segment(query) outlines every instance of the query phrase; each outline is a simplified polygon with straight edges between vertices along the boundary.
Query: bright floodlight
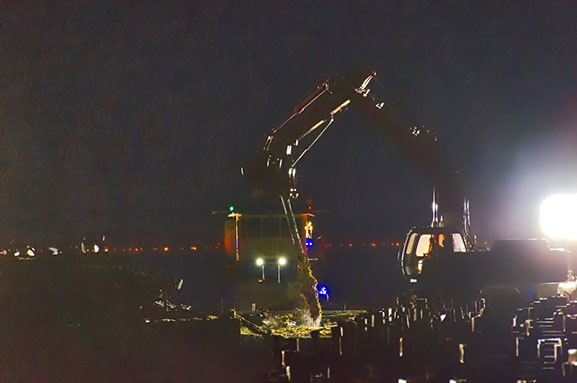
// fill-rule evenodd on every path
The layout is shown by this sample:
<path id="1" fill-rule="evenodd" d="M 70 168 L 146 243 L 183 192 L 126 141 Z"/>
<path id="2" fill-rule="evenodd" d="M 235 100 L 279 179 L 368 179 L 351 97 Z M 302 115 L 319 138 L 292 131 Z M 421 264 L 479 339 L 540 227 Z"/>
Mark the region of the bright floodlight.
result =
<path id="1" fill-rule="evenodd" d="M 278 264 L 282 266 L 286 265 L 287 261 L 285 257 L 280 257 L 278 260 Z"/>
<path id="2" fill-rule="evenodd" d="M 263 258 L 257 258 L 256 260 L 256 264 L 257 266 L 261 266 L 265 263 L 264 262 Z"/>
<path id="3" fill-rule="evenodd" d="M 541 225 L 542 229 L 546 235 L 552 238 L 559 239 L 577 240 L 577 194 L 556 194 L 546 199 L 542 204 L 540 209 L 541 219 Z"/>

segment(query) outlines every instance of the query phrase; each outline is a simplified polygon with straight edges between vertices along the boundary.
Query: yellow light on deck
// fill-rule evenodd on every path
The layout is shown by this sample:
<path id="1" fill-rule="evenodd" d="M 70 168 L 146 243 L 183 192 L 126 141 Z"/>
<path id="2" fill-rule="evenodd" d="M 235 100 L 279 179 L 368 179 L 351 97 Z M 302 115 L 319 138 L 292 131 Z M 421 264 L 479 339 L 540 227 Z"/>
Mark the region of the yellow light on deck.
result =
<path id="1" fill-rule="evenodd" d="M 305 226 L 305 238 L 312 238 L 313 229 L 313 225 L 311 221 L 309 221 Z"/>
<path id="2" fill-rule="evenodd" d="M 286 265 L 287 261 L 285 257 L 281 257 L 278 259 L 278 263 L 281 267 L 282 266 Z"/>
<path id="3" fill-rule="evenodd" d="M 257 266 L 261 266 L 265 263 L 264 262 L 263 258 L 257 258 L 256 260 L 256 264 Z"/>
<path id="4" fill-rule="evenodd" d="M 540 209 L 541 223 L 541 227 L 544 233 L 548 236 L 555 239 L 577 240 L 577 194 L 555 194 L 545 200 L 542 204 Z"/>

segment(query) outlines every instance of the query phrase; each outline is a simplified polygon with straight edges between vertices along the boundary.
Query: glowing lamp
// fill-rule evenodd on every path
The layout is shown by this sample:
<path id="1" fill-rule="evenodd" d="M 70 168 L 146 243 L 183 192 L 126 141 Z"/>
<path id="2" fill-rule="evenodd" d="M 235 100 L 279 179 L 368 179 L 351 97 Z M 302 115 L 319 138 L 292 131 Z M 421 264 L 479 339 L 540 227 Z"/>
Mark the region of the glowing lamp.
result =
<path id="1" fill-rule="evenodd" d="M 327 287 L 325 286 L 317 286 L 317 290 L 319 295 L 324 296 L 328 296 L 329 292 Z"/>
<path id="2" fill-rule="evenodd" d="M 235 207 L 234 206 L 230 206 L 229 209 L 230 212 L 233 213 L 235 209 Z"/>
<path id="3" fill-rule="evenodd" d="M 544 233 L 548 236 L 555 239 L 577 240 L 577 194 L 555 194 L 546 199 L 541 205 L 540 211 L 541 223 L 541 227 Z"/>
<path id="4" fill-rule="evenodd" d="M 285 257 L 281 257 L 278 259 L 278 263 L 281 267 L 282 266 L 286 265 L 287 261 Z"/>
<path id="5" fill-rule="evenodd" d="M 256 261 L 256 265 L 258 266 L 262 266 L 264 265 L 264 261 L 263 258 L 257 258 Z"/>

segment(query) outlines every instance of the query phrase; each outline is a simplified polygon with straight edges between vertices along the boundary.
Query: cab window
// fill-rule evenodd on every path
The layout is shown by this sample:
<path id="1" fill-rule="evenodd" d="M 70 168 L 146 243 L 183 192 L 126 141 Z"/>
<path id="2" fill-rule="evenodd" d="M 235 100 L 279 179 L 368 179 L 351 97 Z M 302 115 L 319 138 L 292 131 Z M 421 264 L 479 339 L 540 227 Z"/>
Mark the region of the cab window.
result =
<path id="1" fill-rule="evenodd" d="M 277 217 L 268 217 L 263 219 L 262 226 L 262 236 L 266 238 L 278 238 L 279 236 L 279 218 Z"/>
<path id="2" fill-rule="evenodd" d="M 430 252 L 429 251 L 431 234 L 424 234 L 420 236 L 417 246 L 416 253 L 417 258 L 418 257 L 424 257 L 426 253 Z"/>
<path id="3" fill-rule="evenodd" d="M 454 252 L 466 252 L 466 248 L 463 240 L 461 234 L 457 233 L 453 233 L 452 235 L 453 245 Z"/>
<path id="4" fill-rule="evenodd" d="M 407 245 L 405 249 L 405 254 L 410 254 L 414 246 L 415 239 L 417 235 L 417 233 L 413 233 L 409 238 Z"/>
<path id="5" fill-rule="evenodd" d="M 243 218 L 240 223 L 240 234 L 241 238 L 261 238 L 261 218 Z"/>

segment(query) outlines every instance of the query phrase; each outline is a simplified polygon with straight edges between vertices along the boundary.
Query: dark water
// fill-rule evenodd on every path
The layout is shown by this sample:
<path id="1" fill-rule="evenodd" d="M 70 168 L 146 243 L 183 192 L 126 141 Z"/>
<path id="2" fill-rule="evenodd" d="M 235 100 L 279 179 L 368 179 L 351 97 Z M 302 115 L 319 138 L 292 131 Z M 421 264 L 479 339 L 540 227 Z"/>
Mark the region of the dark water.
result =
<path id="1" fill-rule="evenodd" d="M 329 304 L 322 298 L 325 308 L 341 308 L 345 305 L 349 308 L 378 308 L 391 302 L 408 287 L 397 264 L 397 248 L 368 248 L 335 248 L 330 250 L 318 261 L 313 262 L 314 275 L 322 286 L 326 286 L 329 291 Z M 233 306 L 232 287 L 235 264 L 228 258 L 214 254 L 198 255 L 141 254 L 126 258 L 132 267 L 153 273 L 164 281 L 173 281 L 182 278 L 184 282 L 182 289 L 174 294 L 172 300 L 176 303 L 183 303 L 204 311 Z"/>
<path id="2" fill-rule="evenodd" d="M 229 262 L 224 257 L 156 254 L 123 256 L 69 254 L 56 257 L 46 256 L 23 260 L 7 257 L 0 258 L 0 305 L 4 308 L 0 324 L 0 359 L 2 363 L 0 382 L 202 382 L 207 381 L 256 382 L 269 361 L 259 346 L 248 348 L 240 344 L 238 322 L 224 318 L 207 321 L 160 321 L 164 314 L 147 306 L 156 299 L 160 288 L 176 278 L 183 278 L 187 281 L 174 300 L 193 303 L 195 309 L 213 312 L 228 287 L 227 280 Z M 149 316 L 154 319 L 147 323 L 142 316 Z M 147 270 L 147 275 L 135 269 Z"/>
<path id="3" fill-rule="evenodd" d="M 366 248 L 336 248 L 327 253 L 325 257 L 314 264 L 315 273 L 320 285 L 326 286 L 329 291 L 329 301 L 333 304 L 324 306 L 331 308 L 342 308 L 345 304 L 349 309 L 364 308 L 362 309 L 380 308 L 394 301 L 398 295 L 408 288 L 408 284 L 402 275 L 397 260 L 397 248 L 374 248 L 368 247 Z"/>
<path id="4" fill-rule="evenodd" d="M 188 255 L 156 254 L 152 253 L 128 257 L 127 262 L 130 266 L 152 274 L 167 285 L 183 278 L 183 284 L 181 290 L 172 292 L 171 299 L 172 303 L 190 305 L 193 309 L 203 311 L 213 311 L 232 306 L 232 283 L 234 271 L 234 263 L 227 257 L 215 254 Z"/>
<path id="5" fill-rule="evenodd" d="M 325 308 L 341 308 L 345 305 L 349 308 L 378 308 L 391 302 L 408 287 L 398 265 L 396 248 L 368 248 L 335 248 L 326 253 L 321 260 L 313 262 L 314 275 L 322 286 L 326 286 L 329 291 L 329 304 L 322 298 Z M 184 282 L 182 290 L 174 294 L 173 300 L 177 303 L 185 303 L 197 309 L 208 310 L 223 306 L 228 307 L 232 305 L 232 288 L 231 284 L 234 272 L 234 263 L 224 257 L 212 255 L 197 256 L 183 255 L 152 255 L 143 254 L 130 258 L 130 264 L 135 267 L 155 273 L 165 281 L 183 278 Z"/>

